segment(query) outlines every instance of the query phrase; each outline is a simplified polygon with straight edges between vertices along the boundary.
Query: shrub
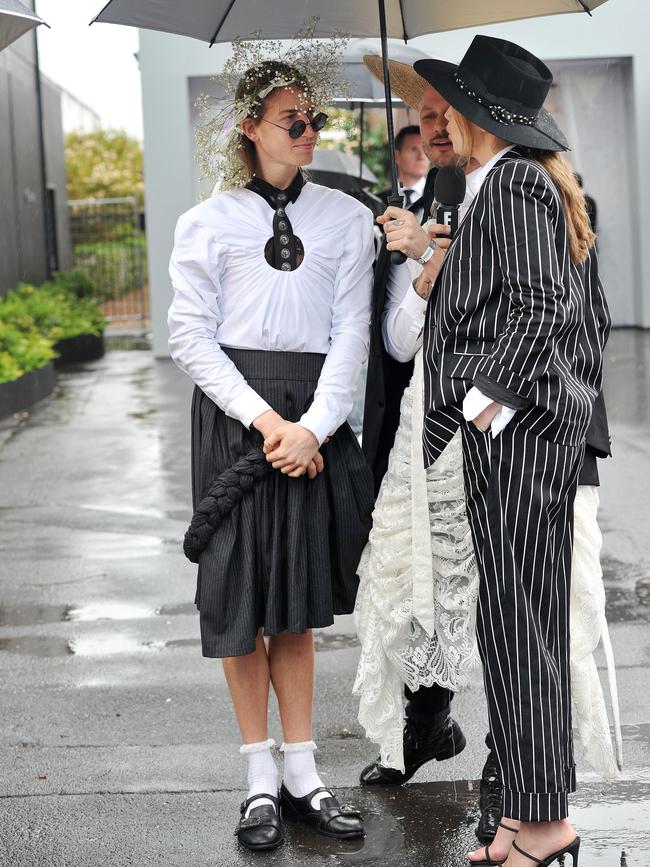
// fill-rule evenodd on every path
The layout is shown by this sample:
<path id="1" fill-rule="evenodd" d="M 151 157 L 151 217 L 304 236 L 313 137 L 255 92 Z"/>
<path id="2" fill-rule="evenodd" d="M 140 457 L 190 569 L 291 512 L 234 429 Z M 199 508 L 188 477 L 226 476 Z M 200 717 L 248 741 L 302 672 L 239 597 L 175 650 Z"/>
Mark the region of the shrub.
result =
<path id="1" fill-rule="evenodd" d="M 43 366 L 53 359 L 56 355 L 52 342 L 34 328 L 26 330 L 2 319 L 2 304 L 0 304 L 0 383 L 11 381 L 32 370 Z"/>
<path id="2" fill-rule="evenodd" d="M 46 364 L 56 356 L 55 344 L 60 340 L 84 334 L 99 335 L 103 333 L 106 322 L 96 303 L 89 297 L 95 290 L 83 275 L 72 272 L 68 274 L 57 274 L 54 279 L 38 287 L 27 284 L 23 284 L 8 293 L 4 299 L 0 299 L 0 383 L 11 381 L 28 372 Z"/>

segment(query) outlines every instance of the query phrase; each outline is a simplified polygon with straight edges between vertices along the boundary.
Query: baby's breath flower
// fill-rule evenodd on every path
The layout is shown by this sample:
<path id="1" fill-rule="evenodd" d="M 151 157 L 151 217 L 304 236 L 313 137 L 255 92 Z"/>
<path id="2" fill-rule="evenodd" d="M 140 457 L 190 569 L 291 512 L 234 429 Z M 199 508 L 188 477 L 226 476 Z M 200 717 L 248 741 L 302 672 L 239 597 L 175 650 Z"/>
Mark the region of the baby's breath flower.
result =
<path id="1" fill-rule="evenodd" d="M 219 181 L 222 190 L 243 187 L 250 179 L 250 172 L 238 157 L 244 138 L 241 126 L 245 118 L 259 119 L 264 98 L 277 88 L 292 89 L 300 95 L 303 106 L 307 104 L 314 109 L 329 104 L 335 96 L 345 96 L 345 84 L 339 77 L 339 60 L 349 38 L 336 32 L 328 41 L 314 38 L 319 19 L 315 18 L 300 29 L 290 44 L 277 40 L 262 40 L 260 31 L 247 40 L 239 38 L 232 43 L 232 53 L 220 74 L 211 79 L 225 95 L 224 99 L 202 94 L 196 102 L 201 118 L 196 134 L 198 163 L 203 177 L 213 182 Z M 286 66 L 296 70 L 298 80 L 288 80 Z M 284 69 L 269 78 L 277 64 L 282 64 Z M 237 91 L 243 92 L 243 96 L 236 98 Z"/>

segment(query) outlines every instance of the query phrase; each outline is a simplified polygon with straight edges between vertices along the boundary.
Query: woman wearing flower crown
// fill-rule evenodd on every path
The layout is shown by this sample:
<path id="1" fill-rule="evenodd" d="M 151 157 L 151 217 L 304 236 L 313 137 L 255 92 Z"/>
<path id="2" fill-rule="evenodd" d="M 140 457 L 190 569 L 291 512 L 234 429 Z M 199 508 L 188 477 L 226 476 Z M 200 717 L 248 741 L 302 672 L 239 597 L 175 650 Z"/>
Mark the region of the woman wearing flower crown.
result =
<path id="1" fill-rule="evenodd" d="M 339 805 L 331 790 L 323 786 L 315 766 L 311 724 L 315 652 L 311 628 L 331 626 L 334 615 L 352 612 L 357 588 L 356 568 L 370 528 L 373 497 L 371 473 L 347 422 L 357 380 L 367 353 L 373 253 L 373 218 L 369 210 L 352 198 L 306 181 L 299 168 L 310 163 L 326 115 L 314 111 L 326 77 L 316 62 L 317 77 L 281 61 L 261 61 L 240 77 L 230 114 L 235 123 L 225 150 L 220 151 L 222 191 L 188 211 L 178 221 L 170 267 L 175 296 L 169 312 L 170 348 L 174 360 L 196 382 L 192 410 L 192 465 L 194 505 L 208 536 L 200 553 L 196 601 L 200 616 L 203 656 L 221 658 L 248 760 L 248 793 L 235 834 L 249 849 L 275 849 L 285 838 L 279 804 L 323 834 L 340 839 L 364 836 L 361 815 Z M 280 793 L 268 729 L 269 685 L 277 695 L 283 732 L 284 778 Z"/>

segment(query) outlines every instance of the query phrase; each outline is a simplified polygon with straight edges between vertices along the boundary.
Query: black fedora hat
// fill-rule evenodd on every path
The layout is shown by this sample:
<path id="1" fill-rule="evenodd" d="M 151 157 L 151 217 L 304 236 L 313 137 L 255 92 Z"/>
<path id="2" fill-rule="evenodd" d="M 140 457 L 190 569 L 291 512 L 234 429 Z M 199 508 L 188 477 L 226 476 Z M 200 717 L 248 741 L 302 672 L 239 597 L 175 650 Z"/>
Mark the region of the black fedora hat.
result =
<path id="1" fill-rule="evenodd" d="M 434 60 L 423 59 L 415 62 L 414 70 L 435 88 L 462 115 L 483 129 L 511 143 L 549 151 L 564 151 L 569 149 L 566 137 L 543 105 L 553 80 L 552 74 L 548 67 L 534 55 L 514 43 L 501 39 L 479 35 L 475 37 L 455 72 L 450 70 L 447 65 Z"/>

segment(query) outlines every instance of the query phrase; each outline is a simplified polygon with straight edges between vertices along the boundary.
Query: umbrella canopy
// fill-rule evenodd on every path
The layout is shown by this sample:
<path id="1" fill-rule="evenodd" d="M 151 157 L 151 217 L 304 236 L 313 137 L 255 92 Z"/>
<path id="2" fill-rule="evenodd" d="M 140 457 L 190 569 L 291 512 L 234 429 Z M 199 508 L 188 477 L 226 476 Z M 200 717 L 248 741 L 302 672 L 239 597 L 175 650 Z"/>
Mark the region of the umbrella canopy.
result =
<path id="1" fill-rule="evenodd" d="M 317 182 L 340 189 L 356 186 L 366 186 L 378 183 L 378 179 L 367 166 L 362 165 L 360 174 L 358 158 L 352 155 L 339 150 L 327 149 L 315 149 L 313 161 L 305 168 L 308 172 Z"/>
<path id="2" fill-rule="evenodd" d="M 377 39 L 352 39 L 348 44 L 341 59 L 341 78 L 346 84 L 346 96 L 336 100 L 337 103 L 372 103 L 378 107 L 385 104 L 385 95 L 383 83 L 374 76 L 363 62 L 363 57 L 368 54 L 377 55 L 381 54 L 381 42 Z M 420 59 L 428 59 L 427 54 L 396 39 L 389 39 L 388 44 L 389 58 L 411 65 Z M 392 103 L 397 104 L 398 100 L 393 98 Z"/>
<path id="3" fill-rule="evenodd" d="M 320 17 L 314 35 L 326 39 L 335 30 L 359 37 L 381 36 L 377 0 L 293 0 L 284 0 L 280 3 L 267 0 L 179 0 L 110 0 L 94 20 L 100 22 L 128 25 L 188 36 L 210 42 L 230 41 L 258 30 L 261 38 L 291 39 L 302 22 L 313 17 Z M 442 3 L 430 0 L 386 0 L 386 14 L 387 36 L 406 40 L 429 33 L 546 15 L 591 11 L 607 0 L 526 0 L 525 4 L 512 0 L 492 0 L 488 3 L 474 0 L 458 0 Z"/>
<path id="4" fill-rule="evenodd" d="M 8 46 L 31 29 L 45 22 L 28 7 L 17 0 L 0 0 L 0 51 Z"/>
<path id="5" fill-rule="evenodd" d="M 231 41 L 251 34 L 260 39 L 291 39 L 300 25 L 311 19 L 315 20 L 313 37 L 329 38 L 336 31 L 359 37 L 381 36 L 388 138 L 391 143 L 394 135 L 391 105 L 387 36 L 406 40 L 425 34 L 498 22 L 556 14 L 578 12 L 589 13 L 607 0 L 527 0 L 525 6 L 514 0 L 495 0 L 479 3 L 474 0 L 456 0 L 444 4 L 435 0 L 299 0 L 284 0 L 280 3 L 262 0 L 171 0 L 110 0 L 93 21 L 134 26 L 193 37 L 210 43 Z M 394 151 L 390 145 L 392 192 L 389 203 L 400 202 Z"/>

